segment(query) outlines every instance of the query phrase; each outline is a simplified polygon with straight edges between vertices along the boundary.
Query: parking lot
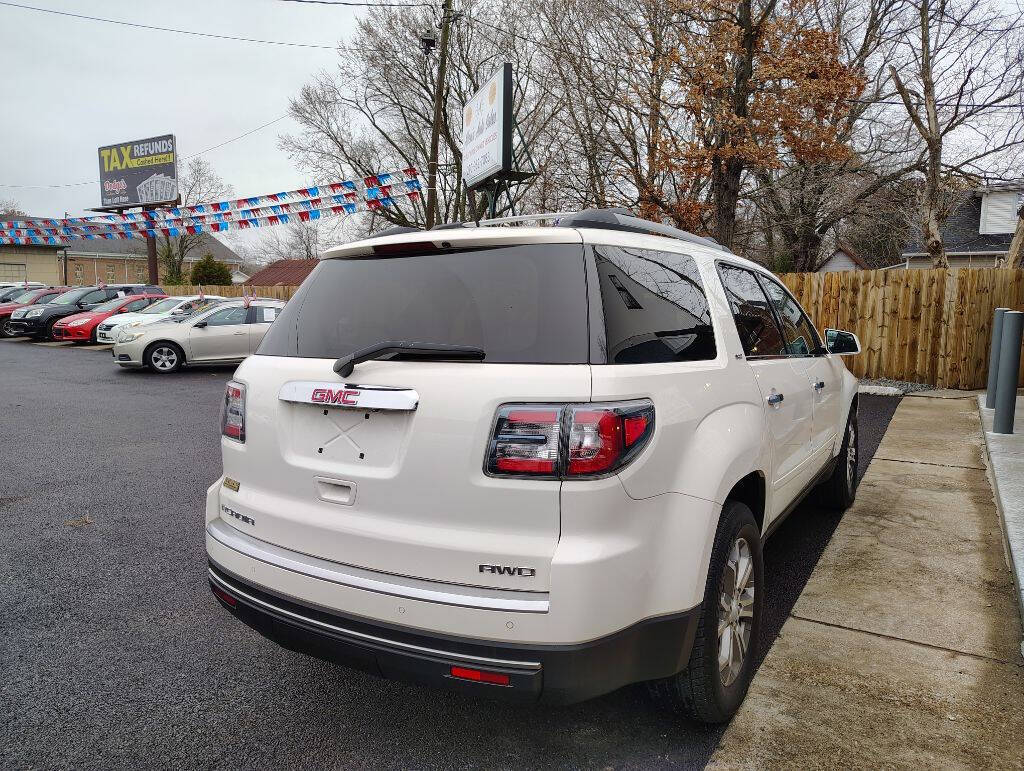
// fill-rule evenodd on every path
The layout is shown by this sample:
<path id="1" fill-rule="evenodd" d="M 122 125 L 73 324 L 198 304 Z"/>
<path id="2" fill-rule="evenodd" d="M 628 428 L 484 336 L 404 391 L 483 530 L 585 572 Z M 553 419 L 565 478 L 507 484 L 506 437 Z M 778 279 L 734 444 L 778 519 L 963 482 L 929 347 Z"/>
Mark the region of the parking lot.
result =
<path id="1" fill-rule="evenodd" d="M 723 730 L 696 727 L 664 713 L 638 686 L 593 701 L 566 708 L 510 706 L 409 686 L 322 663 L 279 648 L 233 620 L 211 597 L 206 577 L 203 526 L 204 489 L 220 474 L 218 407 L 232 368 L 187 370 L 172 377 L 118 369 L 104 350 L 0 341 L 0 431 L 3 437 L 0 514 L 5 536 L 0 542 L 0 612 L 5 624 L 0 646 L 0 762 L 5 767 L 115 767 L 134 766 L 217 767 L 515 767 L 702 766 L 713 753 Z M 787 617 L 838 522 L 838 515 L 804 504 L 779 530 L 766 547 L 767 599 L 762 657 Z M 899 399 L 861 396 L 861 475 L 878 445 Z"/>

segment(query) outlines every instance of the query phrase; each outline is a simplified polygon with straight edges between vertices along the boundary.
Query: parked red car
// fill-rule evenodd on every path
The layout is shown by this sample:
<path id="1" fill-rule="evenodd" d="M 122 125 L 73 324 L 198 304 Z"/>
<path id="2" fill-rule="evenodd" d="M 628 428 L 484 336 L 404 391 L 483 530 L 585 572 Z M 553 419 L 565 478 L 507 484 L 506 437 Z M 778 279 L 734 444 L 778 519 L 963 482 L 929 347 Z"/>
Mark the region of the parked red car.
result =
<path id="1" fill-rule="evenodd" d="M 70 287 L 49 287 L 45 288 L 34 287 L 25 290 L 0 304 L 0 337 L 12 337 L 17 334 L 7 328 L 12 312 L 20 308 L 30 305 L 46 303 L 58 295 L 68 290 Z"/>
<path id="2" fill-rule="evenodd" d="M 104 320 L 116 314 L 140 311 L 158 300 L 166 299 L 166 295 L 146 294 L 142 295 L 130 295 L 114 298 L 88 311 L 63 318 L 53 325 L 53 339 L 59 341 L 96 342 L 96 327 Z"/>

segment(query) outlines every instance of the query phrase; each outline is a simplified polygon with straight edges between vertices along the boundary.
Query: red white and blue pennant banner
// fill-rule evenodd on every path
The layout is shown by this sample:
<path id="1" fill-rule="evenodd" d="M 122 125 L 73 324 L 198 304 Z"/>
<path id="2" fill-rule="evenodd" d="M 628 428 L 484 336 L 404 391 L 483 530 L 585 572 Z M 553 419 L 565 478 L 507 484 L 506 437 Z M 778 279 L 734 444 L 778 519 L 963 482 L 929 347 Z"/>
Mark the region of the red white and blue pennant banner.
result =
<path id="1" fill-rule="evenodd" d="M 16 244 L 25 245 L 38 244 L 59 245 L 68 241 L 81 239 L 92 240 L 110 240 L 151 236 L 163 236 L 174 237 L 189 234 L 221 232 L 279 225 L 295 221 L 308 222 L 330 217 L 377 211 L 386 206 L 397 206 L 396 199 L 402 197 L 417 201 L 421 193 L 416 190 L 398 195 L 394 194 L 381 199 L 368 199 L 361 202 L 347 202 L 336 205 L 301 210 L 296 212 L 230 219 L 219 221 L 187 223 L 182 220 L 167 220 L 156 223 L 144 223 L 139 231 L 113 230 L 69 236 L 65 235 L 28 235 L 14 236 L 0 235 L 0 244 Z"/>
<path id="2" fill-rule="evenodd" d="M 140 223 L 185 218 L 274 206 L 292 202 L 337 196 L 356 196 L 361 189 L 366 199 L 376 200 L 389 197 L 395 192 L 410 192 L 419 190 L 418 171 L 412 166 L 400 171 L 379 173 L 359 180 L 348 180 L 272 194 L 179 207 L 159 208 L 148 211 L 125 214 L 111 214 L 88 217 L 57 219 L 30 219 L 0 221 L 0 231 L 42 227 L 57 228 L 124 223 Z"/>
<path id="3" fill-rule="evenodd" d="M 216 222 L 228 222 L 272 216 L 279 217 L 328 208 L 332 205 L 341 205 L 349 213 L 358 213 L 358 203 L 366 204 L 368 210 L 393 205 L 395 197 L 409 197 L 415 200 L 421 190 L 421 183 L 417 180 L 406 180 L 401 186 L 401 192 L 395 191 L 391 185 L 374 188 L 372 193 L 362 200 L 353 192 L 289 203 L 208 214 L 198 214 L 155 221 L 79 225 L 60 227 L 40 227 L 41 221 L 32 223 L 32 227 L 12 228 L 0 230 L 0 237 L 53 236 L 65 236 L 69 238 L 84 238 L 89 236 L 110 233 L 115 237 L 131 238 L 135 235 L 145 235 L 147 231 L 157 227 L 168 228 L 181 228 L 191 225 L 210 224 Z"/>

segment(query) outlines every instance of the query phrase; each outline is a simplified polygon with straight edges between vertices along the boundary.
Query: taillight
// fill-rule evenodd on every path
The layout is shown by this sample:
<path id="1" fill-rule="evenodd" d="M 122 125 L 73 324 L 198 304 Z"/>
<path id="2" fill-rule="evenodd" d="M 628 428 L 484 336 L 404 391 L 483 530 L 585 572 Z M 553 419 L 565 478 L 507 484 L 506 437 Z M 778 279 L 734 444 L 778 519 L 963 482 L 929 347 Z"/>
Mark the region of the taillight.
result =
<path id="1" fill-rule="evenodd" d="M 521 475 L 554 477 L 558 474 L 559 451 L 563 405 L 506 405 L 498 410 L 487 463 L 488 472 L 494 475 Z"/>
<path id="2" fill-rule="evenodd" d="M 502 406 L 497 413 L 486 465 L 487 473 L 493 476 L 518 476 L 566 479 L 596 477 L 613 473 L 631 461 L 647 443 L 654 430 L 654 406 L 648 399 L 620 403 L 582 404 L 519 404 Z"/>
<path id="3" fill-rule="evenodd" d="M 244 384 L 231 380 L 227 383 L 222 413 L 222 435 L 242 443 L 245 443 L 245 400 L 246 388 Z"/>

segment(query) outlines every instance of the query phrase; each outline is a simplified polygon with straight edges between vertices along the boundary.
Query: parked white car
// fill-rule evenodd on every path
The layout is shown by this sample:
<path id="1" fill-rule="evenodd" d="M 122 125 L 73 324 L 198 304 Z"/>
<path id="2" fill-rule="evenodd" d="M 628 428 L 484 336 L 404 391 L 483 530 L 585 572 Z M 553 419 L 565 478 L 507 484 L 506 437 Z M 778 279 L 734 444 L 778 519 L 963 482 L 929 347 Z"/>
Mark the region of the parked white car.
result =
<path id="1" fill-rule="evenodd" d="M 137 327 L 124 327 L 119 330 L 112 352 L 115 362 L 123 367 L 147 367 L 161 374 L 169 374 L 183 367 L 201 364 L 239 363 L 257 348 L 273 322 L 285 306 L 284 302 L 272 299 L 244 300 L 240 299 L 218 303 L 199 312 Z"/>
<path id="2" fill-rule="evenodd" d="M 223 476 L 208 489 L 205 520 L 211 589 L 225 608 L 280 644 L 382 674 L 507 699 L 577 702 L 641 680 L 700 721 L 725 722 L 743 701 L 755 665 L 765 594 L 761 542 L 811 489 L 819 490 L 823 504 L 843 509 L 853 501 L 857 483 L 857 383 L 838 356 L 860 350 L 855 335 L 828 330 L 829 351 L 795 299 L 771 273 L 707 240 L 615 211 L 592 210 L 562 217 L 554 227 L 456 227 L 380 237 L 338 247 L 325 256 L 227 387 L 222 418 Z"/>
<path id="3" fill-rule="evenodd" d="M 97 343 L 116 343 L 118 329 L 122 327 L 135 327 L 166 320 L 173 317 L 191 314 L 226 299 L 216 295 L 193 295 L 189 296 L 174 296 L 158 302 L 139 312 L 122 314 L 107 319 L 97 327 Z"/>

